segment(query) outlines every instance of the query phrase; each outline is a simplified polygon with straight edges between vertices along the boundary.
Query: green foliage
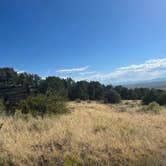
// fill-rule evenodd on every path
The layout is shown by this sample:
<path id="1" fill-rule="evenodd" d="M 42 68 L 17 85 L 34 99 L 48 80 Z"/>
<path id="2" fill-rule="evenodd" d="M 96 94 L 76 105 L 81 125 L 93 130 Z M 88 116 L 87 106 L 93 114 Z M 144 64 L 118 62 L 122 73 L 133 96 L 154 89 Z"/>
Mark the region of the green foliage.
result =
<path id="1" fill-rule="evenodd" d="M 18 85 L 28 85 L 37 87 L 39 83 L 39 81 L 42 79 L 37 75 L 35 74 L 21 73 L 16 72 L 13 68 L 0 68 L 0 86 L 6 86 L 13 85 L 11 86 Z"/>
<path id="2" fill-rule="evenodd" d="M 144 96 L 143 101 L 144 104 L 148 104 L 154 101 L 160 104 L 161 105 L 166 105 L 166 92 L 165 91 L 152 89 L 153 90 L 148 91 L 150 92 L 148 93 Z"/>
<path id="3" fill-rule="evenodd" d="M 46 109 L 48 113 L 52 113 L 57 114 L 66 113 L 67 111 L 65 103 L 65 98 L 64 100 L 63 96 L 59 95 L 55 92 L 53 91 L 49 91 L 48 93 L 47 91 L 46 105 Z"/>
<path id="4" fill-rule="evenodd" d="M 25 100 L 24 100 L 20 103 L 19 108 L 22 112 L 24 114 L 29 114 L 29 113 L 35 116 L 36 115 L 40 115 L 45 113 L 46 109 L 45 103 L 46 99 L 46 96 L 44 95 L 38 95 L 34 97 L 29 97 Z"/>
<path id="5" fill-rule="evenodd" d="M 139 92 L 138 89 L 129 89 L 125 87 L 120 86 L 116 86 L 115 89 L 120 95 L 123 100 L 133 100 L 140 99 L 140 96 L 143 95 L 142 91 L 140 90 Z"/>
<path id="6" fill-rule="evenodd" d="M 18 79 L 17 74 L 16 70 L 15 72 L 14 69 L 10 68 L 6 68 L 8 67 L 4 68 L 0 68 L 0 86 L 13 85 L 17 84 Z"/>
<path id="7" fill-rule="evenodd" d="M 166 105 L 166 92 L 164 93 L 161 94 L 163 95 L 160 95 L 159 99 L 159 103 L 162 105 Z"/>
<path id="8" fill-rule="evenodd" d="M 81 100 L 87 100 L 89 99 L 88 88 L 89 83 L 86 81 L 80 81 L 76 83 L 72 86 L 72 87 L 71 91 L 69 95 L 69 98 L 72 100 L 74 100 L 78 98 Z"/>
<path id="9" fill-rule="evenodd" d="M 18 109 L 15 110 L 14 118 L 17 119 L 22 119 L 28 121 L 31 119 L 32 119 L 33 115 L 29 113 L 27 114 L 23 113 L 22 110 Z"/>
<path id="10" fill-rule="evenodd" d="M 6 110 L 9 110 L 9 112 L 13 112 L 17 104 L 20 100 L 24 99 L 28 96 L 32 95 L 32 93 L 38 95 L 37 99 L 35 98 L 29 98 L 25 101 L 22 102 L 23 107 L 25 107 L 25 113 L 28 109 L 30 102 L 32 108 L 36 110 L 36 106 L 39 111 L 37 112 L 45 112 L 46 108 L 45 104 L 41 103 L 49 98 L 44 95 L 51 90 L 55 92 L 60 96 L 69 100 L 74 100 L 78 99 L 86 101 L 89 100 L 93 100 L 104 101 L 107 103 L 116 103 L 120 102 L 120 99 L 125 100 L 143 100 L 144 104 L 148 104 L 155 101 L 161 105 L 166 105 L 166 91 L 152 89 L 152 90 L 145 88 L 128 89 L 128 88 L 120 86 L 113 87 L 112 85 L 105 86 L 99 82 L 95 81 L 87 82 L 89 81 L 82 81 L 74 82 L 71 78 L 63 79 L 54 76 L 50 76 L 45 79 L 40 79 L 42 78 L 35 74 L 23 73 L 17 73 L 14 69 L 10 68 L 0 68 L 0 96 L 5 100 L 6 106 Z M 56 103 L 56 107 L 62 107 L 57 105 L 62 105 Z M 49 104 L 49 109 L 54 110 Z M 0 102 L 0 110 L 2 110 L 1 107 L 2 107 Z M 6 88 L 6 90 L 3 89 Z M 36 104 L 31 103 L 37 103 Z M 28 102 L 28 107 L 27 105 Z"/>
<path id="11" fill-rule="evenodd" d="M 105 93 L 104 102 L 107 103 L 119 103 L 121 101 L 121 97 L 120 96 L 115 90 L 107 90 Z"/>
<path id="12" fill-rule="evenodd" d="M 90 101 L 91 100 L 103 100 L 104 98 L 104 96 L 105 86 L 96 81 L 91 81 L 89 84 L 88 89 L 88 93 Z"/>
<path id="13" fill-rule="evenodd" d="M 160 113 L 161 109 L 160 105 L 156 102 L 154 102 L 150 103 L 147 107 L 146 105 L 143 110 L 146 112 L 151 112 L 156 114 Z"/>
<path id="14" fill-rule="evenodd" d="M 47 77 L 45 80 L 41 80 L 39 85 L 38 87 L 38 91 L 43 94 L 44 94 L 48 91 L 51 90 L 55 91 L 61 95 L 61 96 L 66 97 L 67 97 L 67 91 L 68 93 L 67 88 L 68 87 L 65 83 L 65 80 L 58 78 L 59 77 L 49 76 L 51 77 Z"/>
<path id="15" fill-rule="evenodd" d="M 65 104 L 62 98 L 55 93 L 51 92 L 50 92 L 46 94 L 48 95 L 44 95 L 40 94 L 36 96 L 30 96 L 25 100 L 24 100 L 20 103 L 19 108 L 23 114 L 32 114 L 34 116 L 44 116 L 46 114 L 58 114 L 65 113 L 67 111 L 65 105 Z"/>

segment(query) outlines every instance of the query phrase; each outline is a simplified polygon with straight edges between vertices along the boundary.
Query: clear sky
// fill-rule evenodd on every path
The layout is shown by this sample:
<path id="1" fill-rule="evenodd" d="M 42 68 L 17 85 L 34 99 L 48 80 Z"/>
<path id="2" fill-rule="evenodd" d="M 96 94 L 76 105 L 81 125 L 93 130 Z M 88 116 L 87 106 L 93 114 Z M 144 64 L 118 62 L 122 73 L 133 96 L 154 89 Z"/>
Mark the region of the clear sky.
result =
<path id="1" fill-rule="evenodd" d="M 75 80 L 86 79 L 92 79 L 104 82 L 116 82 L 137 81 L 149 79 L 154 79 L 160 77 L 164 77 L 166 73 L 166 0 L 0 0 L 0 67 L 9 66 L 18 70 L 40 74 L 41 76 L 56 75 L 64 77 L 72 76 Z M 140 67 L 144 71 L 143 75 L 140 72 Z"/>

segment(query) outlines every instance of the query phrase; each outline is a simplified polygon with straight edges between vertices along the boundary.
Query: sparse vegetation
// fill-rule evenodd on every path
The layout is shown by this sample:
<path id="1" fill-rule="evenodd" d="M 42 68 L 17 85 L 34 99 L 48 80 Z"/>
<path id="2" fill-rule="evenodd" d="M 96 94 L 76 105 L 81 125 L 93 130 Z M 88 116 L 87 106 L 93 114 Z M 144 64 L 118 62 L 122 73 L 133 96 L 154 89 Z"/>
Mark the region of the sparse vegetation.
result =
<path id="1" fill-rule="evenodd" d="M 128 101 L 127 104 L 123 103 L 112 105 L 101 104 L 94 102 L 89 103 L 85 102 L 78 103 L 74 102 L 70 102 L 67 104 L 68 109 L 73 109 L 72 113 L 62 116 L 57 117 L 53 116 L 49 117 L 48 116 L 43 119 L 30 117 L 28 120 L 20 118 L 10 117 L 0 117 L 0 122 L 4 124 L 0 131 L 0 157 L 0 165 L 4 166 L 15 165 L 19 166 L 34 165 L 60 165 L 65 166 L 76 165 L 97 165 L 101 166 L 106 165 L 112 166 L 116 165 L 120 166 L 127 165 L 139 165 L 143 166 L 150 165 L 150 166 L 163 165 L 166 163 L 166 112 L 162 111 L 158 116 L 153 116 L 150 114 L 142 113 L 129 106 L 133 104 L 140 109 L 143 107 L 137 101 Z M 119 112 L 118 109 L 123 106 L 130 109 L 126 112 Z"/>
<path id="2" fill-rule="evenodd" d="M 160 113 L 161 109 L 160 105 L 156 102 L 153 102 L 151 103 L 147 106 L 146 107 L 145 105 L 143 110 L 146 112 L 151 112 L 156 114 Z"/>

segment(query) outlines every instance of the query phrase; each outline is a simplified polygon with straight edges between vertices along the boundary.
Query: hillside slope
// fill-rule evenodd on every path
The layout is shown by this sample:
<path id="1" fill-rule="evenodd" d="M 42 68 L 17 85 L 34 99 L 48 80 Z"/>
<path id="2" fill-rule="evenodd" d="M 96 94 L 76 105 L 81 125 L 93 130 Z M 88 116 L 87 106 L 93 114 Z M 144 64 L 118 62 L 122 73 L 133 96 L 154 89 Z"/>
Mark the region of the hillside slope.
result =
<path id="1" fill-rule="evenodd" d="M 140 112 L 142 108 L 139 102 L 133 102 L 129 101 L 124 103 L 116 105 L 106 105 L 93 102 L 89 103 L 85 102 L 78 103 L 72 102 L 68 103 L 68 108 L 72 111 L 69 114 L 58 117 L 48 117 L 43 120 L 30 118 L 27 120 L 22 120 L 17 118 L 5 117 L 0 117 L 0 121 L 3 125 L 0 131 L 0 165 L 15 165 L 20 166 L 29 165 L 27 166 L 36 165 L 60 165 L 64 166 L 81 165 L 96 165 L 100 166 L 107 165 L 107 166 L 116 165 L 122 166 L 127 165 L 148 165 L 153 166 L 166 164 L 166 112 L 164 111 L 158 115 L 148 114 Z"/>

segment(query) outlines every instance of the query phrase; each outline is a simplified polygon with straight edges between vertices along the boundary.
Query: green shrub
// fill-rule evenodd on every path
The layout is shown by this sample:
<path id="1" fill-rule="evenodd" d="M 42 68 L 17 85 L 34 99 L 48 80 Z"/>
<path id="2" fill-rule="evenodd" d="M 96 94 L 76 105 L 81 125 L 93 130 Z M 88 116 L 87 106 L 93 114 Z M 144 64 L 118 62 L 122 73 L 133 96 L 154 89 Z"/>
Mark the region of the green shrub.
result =
<path id="1" fill-rule="evenodd" d="M 28 121 L 31 119 L 32 119 L 33 115 L 32 117 L 32 114 L 28 113 L 26 114 L 22 112 L 24 111 L 16 109 L 15 111 L 14 118 L 17 119 L 22 119 Z"/>
<path id="2" fill-rule="evenodd" d="M 143 98 L 143 102 L 144 104 L 148 104 L 154 101 L 160 104 L 161 105 L 166 105 L 166 92 L 165 91 L 152 89 L 151 91 L 150 89 L 150 92 L 146 94 Z"/>
<path id="3" fill-rule="evenodd" d="M 34 116 L 45 114 L 46 110 L 46 96 L 44 95 L 38 95 L 34 97 L 31 97 L 31 96 L 27 98 L 28 99 L 22 101 L 19 106 L 19 108 L 21 111 L 21 113 L 25 114 L 29 114 L 29 113 L 33 115 Z"/>
<path id="4" fill-rule="evenodd" d="M 46 94 L 48 95 L 43 95 L 31 96 L 24 100 L 20 103 L 19 108 L 23 114 L 32 114 L 34 116 L 44 116 L 46 114 L 58 114 L 65 113 L 67 110 L 64 102 L 62 98 L 55 93 L 51 92 L 50 94 L 50 92 Z"/>
<path id="5" fill-rule="evenodd" d="M 151 103 L 143 109 L 145 110 L 143 111 L 147 112 L 151 112 L 156 113 L 154 114 L 160 113 L 161 109 L 160 105 L 156 102 L 153 102 Z"/>
<path id="6" fill-rule="evenodd" d="M 120 94 L 119 96 L 119 92 L 118 94 L 115 90 L 109 90 L 105 92 L 104 101 L 106 103 L 111 103 L 115 104 L 116 103 L 120 103 L 121 99 Z"/>

